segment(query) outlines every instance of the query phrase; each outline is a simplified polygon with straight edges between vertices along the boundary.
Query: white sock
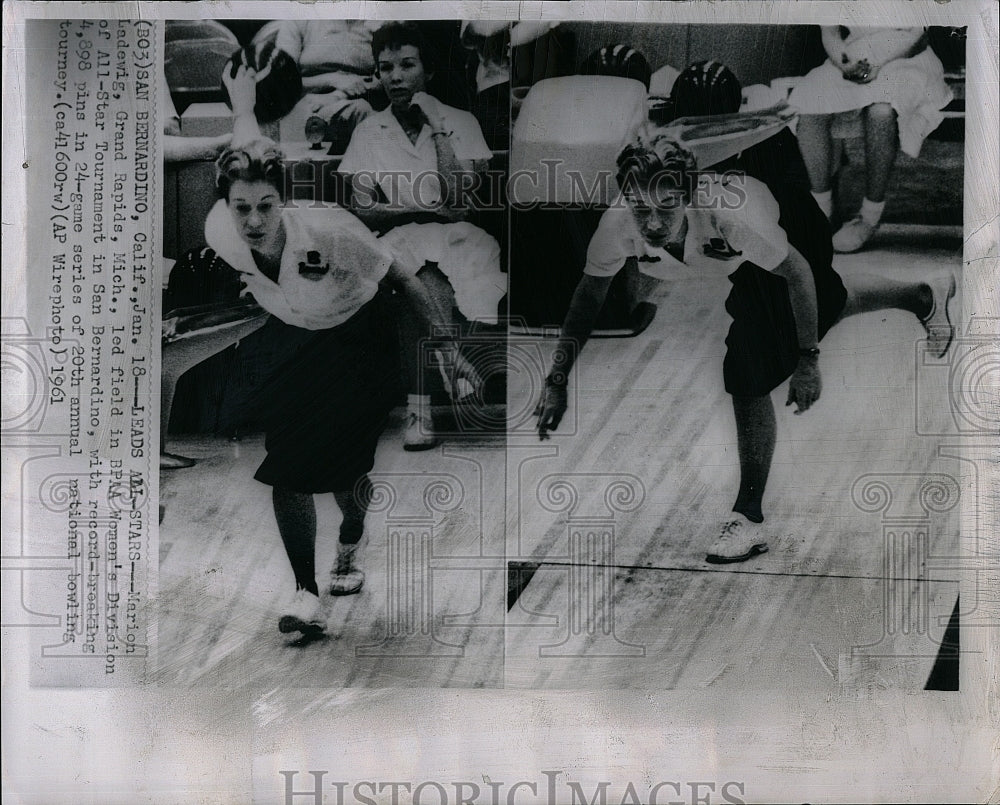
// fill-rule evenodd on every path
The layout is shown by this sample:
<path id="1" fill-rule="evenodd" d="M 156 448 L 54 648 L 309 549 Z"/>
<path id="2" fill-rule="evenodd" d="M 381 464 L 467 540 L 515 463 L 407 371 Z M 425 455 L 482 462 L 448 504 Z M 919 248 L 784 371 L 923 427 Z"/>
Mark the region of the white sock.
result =
<path id="1" fill-rule="evenodd" d="M 885 206 L 885 202 L 871 202 L 868 198 L 864 198 L 860 212 L 862 219 L 871 226 L 876 226 L 879 222 Z"/>
<path id="2" fill-rule="evenodd" d="M 431 399 L 430 395 L 411 394 L 407 394 L 407 406 L 408 410 L 419 414 L 425 411 L 429 411 L 431 403 Z"/>
<path id="3" fill-rule="evenodd" d="M 813 191 L 811 193 L 822 211 L 829 220 L 832 216 L 833 210 L 833 197 L 832 190 L 820 193 Z"/>

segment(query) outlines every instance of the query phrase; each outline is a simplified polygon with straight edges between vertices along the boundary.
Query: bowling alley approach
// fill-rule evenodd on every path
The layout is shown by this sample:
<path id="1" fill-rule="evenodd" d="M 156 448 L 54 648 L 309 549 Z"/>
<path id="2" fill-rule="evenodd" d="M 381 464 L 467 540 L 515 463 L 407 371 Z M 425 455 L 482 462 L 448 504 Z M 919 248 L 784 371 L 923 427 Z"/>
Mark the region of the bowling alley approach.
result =
<path id="1" fill-rule="evenodd" d="M 966 64 L 963 39 L 954 29 L 584 22 L 190 20 L 168 23 L 162 81 L 174 107 L 165 118 L 164 256 L 160 471 L 159 682 L 193 685 L 515 688 L 522 689 L 957 690 L 959 677 L 961 505 L 974 460 L 959 449 L 962 435 L 990 427 L 977 361 L 989 334 L 963 325 L 962 260 Z"/>

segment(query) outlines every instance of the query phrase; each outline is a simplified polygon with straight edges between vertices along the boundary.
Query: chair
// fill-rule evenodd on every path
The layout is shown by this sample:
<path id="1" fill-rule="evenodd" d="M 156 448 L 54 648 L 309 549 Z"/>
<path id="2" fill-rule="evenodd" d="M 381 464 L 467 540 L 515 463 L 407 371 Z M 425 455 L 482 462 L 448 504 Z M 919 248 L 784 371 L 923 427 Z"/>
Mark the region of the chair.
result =
<path id="1" fill-rule="evenodd" d="M 177 23 L 172 22 L 167 24 L 164 60 L 166 78 L 179 112 L 193 102 L 210 102 L 223 100 L 220 81 L 224 65 L 239 47 L 239 43 L 233 33 L 220 24 L 209 20 Z"/>

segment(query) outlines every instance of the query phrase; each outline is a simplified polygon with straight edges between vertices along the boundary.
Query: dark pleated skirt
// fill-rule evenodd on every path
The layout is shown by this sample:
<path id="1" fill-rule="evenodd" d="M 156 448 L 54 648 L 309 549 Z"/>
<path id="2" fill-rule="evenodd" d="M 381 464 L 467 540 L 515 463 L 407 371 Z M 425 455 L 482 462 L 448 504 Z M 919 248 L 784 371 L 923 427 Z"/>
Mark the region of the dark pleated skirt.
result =
<path id="1" fill-rule="evenodd" d="M 297 328 L 272 317 L 261 331 L 279 345 L 282 360 L 253 400 L 265 428 L 267 456 L 254 475 L 258 482 L 306 493 L 350 491 L 359 477 L 372 470 L 376 447 L 399 386 L 399 371 L 395 329 L 382 291 L 348 321 L 334 328 L 316 331 Z"/>

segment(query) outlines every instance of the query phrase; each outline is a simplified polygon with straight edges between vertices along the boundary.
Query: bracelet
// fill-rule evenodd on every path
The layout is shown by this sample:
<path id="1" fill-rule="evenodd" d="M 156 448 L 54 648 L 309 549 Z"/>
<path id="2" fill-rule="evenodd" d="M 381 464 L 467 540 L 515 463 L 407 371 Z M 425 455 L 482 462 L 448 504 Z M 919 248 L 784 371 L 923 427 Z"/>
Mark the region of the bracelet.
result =
<path id="1" fill-rule="evenodd" d="M 818 357 L 820 353 L 820 349 L 817 347 L 812 347 L 810 348 L 800 348 L 798 352 L 800 357 L 814 358 Z"/>

